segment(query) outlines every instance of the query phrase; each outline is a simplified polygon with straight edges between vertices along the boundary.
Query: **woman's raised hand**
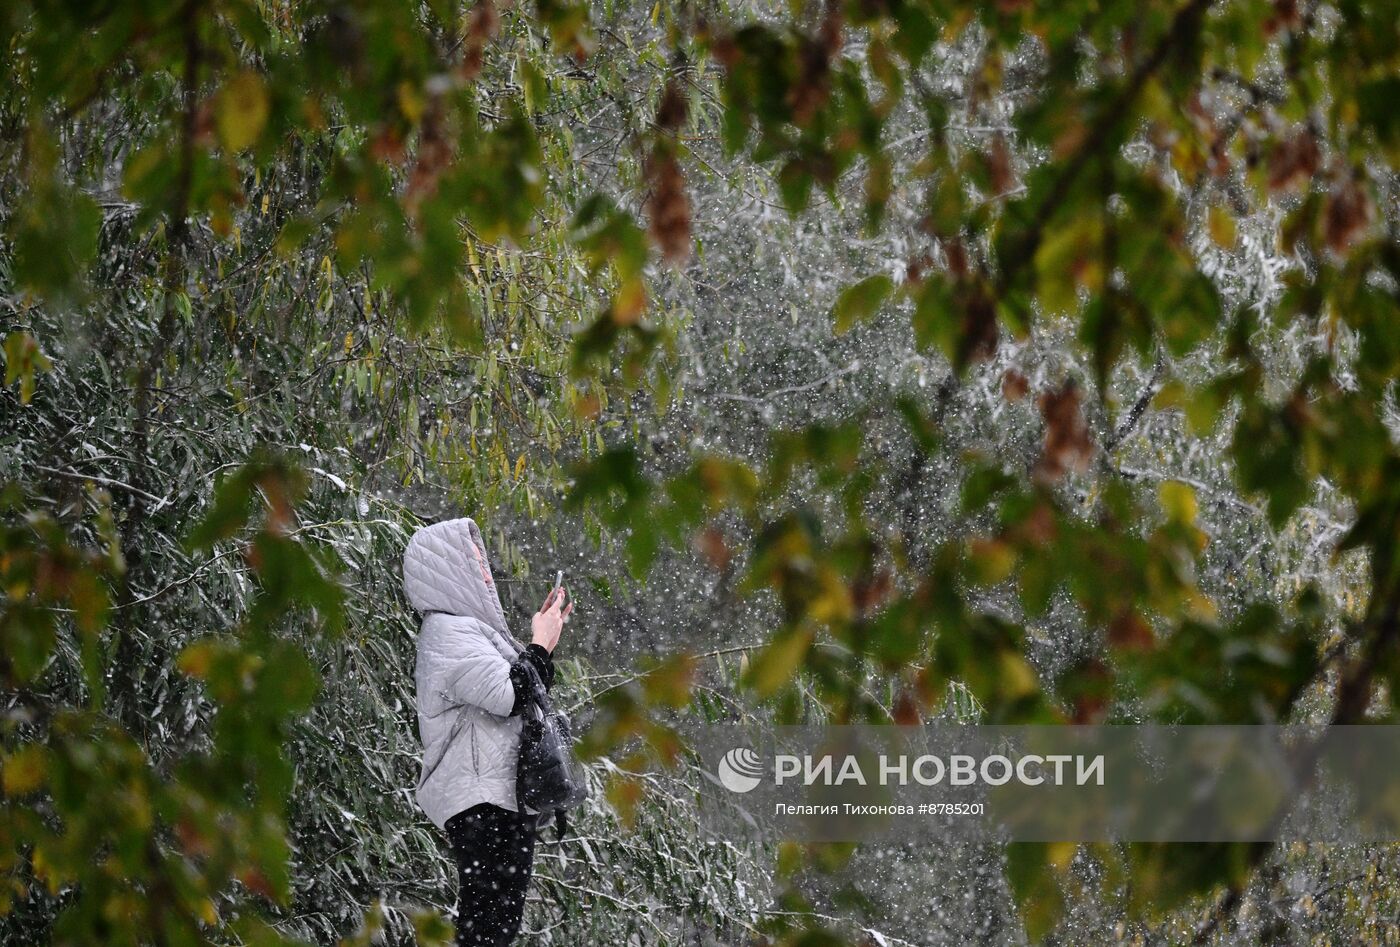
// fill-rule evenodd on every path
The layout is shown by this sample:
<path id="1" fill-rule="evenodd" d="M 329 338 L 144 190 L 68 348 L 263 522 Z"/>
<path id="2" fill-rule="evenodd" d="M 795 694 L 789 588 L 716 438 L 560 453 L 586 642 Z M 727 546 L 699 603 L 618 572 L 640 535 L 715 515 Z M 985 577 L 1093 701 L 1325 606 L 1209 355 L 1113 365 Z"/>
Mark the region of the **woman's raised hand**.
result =
<path id="1" fill-rule="evenodd" d="M 573 610 L 572 600 L 565 606 L 566 591 L 562 586 L 551 590 L 540 609 L 532 618 L 532 643 L 537 644 L 552 653 L 559 640 L 563 625 Z"/>

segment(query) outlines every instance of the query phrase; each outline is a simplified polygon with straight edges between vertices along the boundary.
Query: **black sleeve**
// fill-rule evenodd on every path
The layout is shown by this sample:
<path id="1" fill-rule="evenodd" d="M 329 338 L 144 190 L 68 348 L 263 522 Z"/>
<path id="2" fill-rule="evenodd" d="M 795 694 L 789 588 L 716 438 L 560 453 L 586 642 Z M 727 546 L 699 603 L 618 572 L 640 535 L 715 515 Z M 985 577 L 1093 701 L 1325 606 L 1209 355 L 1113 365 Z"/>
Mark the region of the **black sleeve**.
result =
<path id="1" fill-rule="evenodd" d="M 530 697 L 530 680 L 524 662 L 528 661 L 534 667 L 546 689 L 551 689 L 554 679 L 554 667 L 551 654 L 540 645 L 531 643 L 520 655 L 510 669 L 510 676 L 515 695 L 514 702 L 509 715 L 520 715 L 528 704 Z"/>

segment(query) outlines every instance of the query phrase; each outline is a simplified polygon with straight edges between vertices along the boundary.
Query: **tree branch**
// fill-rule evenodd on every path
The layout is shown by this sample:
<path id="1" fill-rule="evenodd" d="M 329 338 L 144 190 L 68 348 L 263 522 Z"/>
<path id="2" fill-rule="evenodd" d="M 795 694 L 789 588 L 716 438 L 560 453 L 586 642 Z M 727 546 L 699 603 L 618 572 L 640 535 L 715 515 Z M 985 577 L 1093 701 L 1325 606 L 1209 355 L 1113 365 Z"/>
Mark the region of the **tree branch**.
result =
<path id="1" fill-rule="evenodd" d="M 1157 393 L 1159 381 L 1165 370 L 1165 358 L 1159 353 L 1152 374 L 1147 384 L 1127 413 L 1117 429 L 1103 444 L 1103 453 L 1108 456 L 1119 446 L 1140 420 L 1151 401 Z"/>
<path id="2" fill-rule="evenodd" d="M 169 497 L 158 497 L 129 483 L 98 475 L 92 475 L 69 471 L 37 464 L 32 464 L 32 469 L 63 478 L 83 482 L 89 482 L 130 493 L 153 504 L 152 510 L 157 510 L 171 502 Z"/>
<path id="3" fill-rule="evenodd" d="M 1148 81 L 1166 62 L 1172 51 L 1190 39 L 1199 28 L 1200 20 L 1216 0 L 1191 0 L 1176 15 L 1166 34 L 1132 73 L 1119 95 L 1107 106 L 1052 183 L 1017 251 L 1002 263 L 1001 287 L 1006 289 L 1033 259 L 1050 221 L 1070 192 L 1077 179 L 1094 158 L 1100 155 L 1099 149 L 1114 127 L 1126 117 L 1131 106 Z"/>
<path id="4" fill-rule="evenodd" d="M 167 354 L 176 326 L 176 297 L 186 284 L 187 267 L 185 258 L 194 167 L 197 128 L 198 84 L 202 52 L 199 36 L 199 18 L 202 8 L 199 0 L 186 0 L 181 12 L 185 59 L 181 84 L 182 96 L 180 159 L 166 223 L 167 250 L 164 265 L 162 313 L 153 346 L 141 364 L 135 380 L 133 436 L 133 460 L 130 473 L 132 504 L 122 530 L 122 549 L 128 566 L 117 597 L 121 608 L 134 604 L 135 581 L 143 561 L 143 546 L 139 533 L 149 512 L 145 498 L 150 495 L 145 483 L 152 463 L 150 453 L 151 391 L 155 374 Z M 134 609 L 116 627 L 115 663 L 126 668 L 133 662 Z M 125 675 L 134 696 L 139 675 Z"/>

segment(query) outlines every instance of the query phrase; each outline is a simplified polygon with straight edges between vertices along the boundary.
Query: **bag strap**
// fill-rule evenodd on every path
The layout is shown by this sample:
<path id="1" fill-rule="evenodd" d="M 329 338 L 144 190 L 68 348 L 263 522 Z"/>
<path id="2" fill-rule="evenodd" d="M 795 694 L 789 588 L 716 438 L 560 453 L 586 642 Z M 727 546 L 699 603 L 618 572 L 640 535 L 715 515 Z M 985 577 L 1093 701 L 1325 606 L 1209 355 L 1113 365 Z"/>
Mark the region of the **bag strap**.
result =
<path id="1" fill-rule="evenodd" d="M 547 716 L 553 712 L 553 707 L 547 691 L 532 660 L 522 654 L 521 661 L 526 671 L 530 684 L 531 691 L 530 698 L 539 709 L 542 718 Z"/>

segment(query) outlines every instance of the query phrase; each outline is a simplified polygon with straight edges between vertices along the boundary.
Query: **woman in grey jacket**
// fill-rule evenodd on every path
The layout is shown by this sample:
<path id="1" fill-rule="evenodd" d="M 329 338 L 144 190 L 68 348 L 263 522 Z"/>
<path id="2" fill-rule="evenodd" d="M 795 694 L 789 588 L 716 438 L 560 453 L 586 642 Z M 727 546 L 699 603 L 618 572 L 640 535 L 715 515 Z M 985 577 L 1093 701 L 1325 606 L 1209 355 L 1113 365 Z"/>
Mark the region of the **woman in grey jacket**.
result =
<path id="1" fill-rule="evenodd" d="M 515 786 L 522 714 L 528 705 L 530 667 L 549 688 L 555 675 L 551 655 L 572 608 L 562 588 L 552 592 L 532 619 L 532 644 L 524 647 L 507 628 L 481 534 L 475 522 L 464 517 L 417 530 L 406 549 L 403 574 L 408 602 L 422 615 L 415 670 L 419 730 L 424 749 L 422 774 L 415 795 L 428 817 L 447 833 L 460 874 L 456 944 L 506 946 L 518 935 L 532 865 L 537 813 L 518 807 Z"/>

